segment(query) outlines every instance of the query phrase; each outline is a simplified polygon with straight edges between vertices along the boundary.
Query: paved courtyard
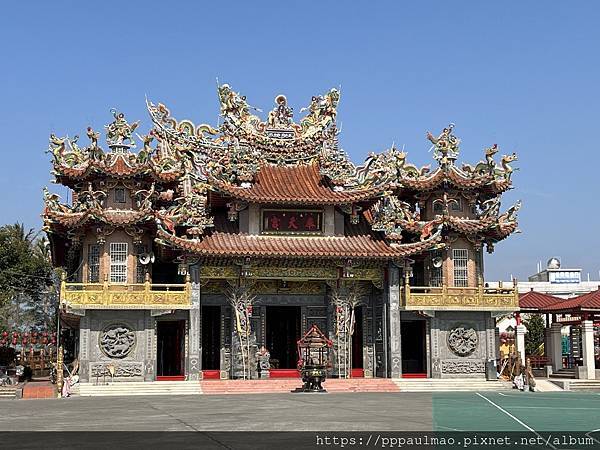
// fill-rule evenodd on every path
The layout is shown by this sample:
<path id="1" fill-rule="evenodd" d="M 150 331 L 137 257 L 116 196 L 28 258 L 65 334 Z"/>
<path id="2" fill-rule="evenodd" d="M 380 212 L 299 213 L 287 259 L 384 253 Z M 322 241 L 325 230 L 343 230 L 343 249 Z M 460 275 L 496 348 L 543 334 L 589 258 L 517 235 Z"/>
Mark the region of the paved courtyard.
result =
<path id="1" fill-rule="evenodd" d="M 109 439 L 117 439 L 121 448 L 137 448 L 144 438 L 156 444 L 163 439 L 173 448 L 188 448 L 184 443 L 186 433 L 171 433 L 154 435 L 146 432 L 199 431 L 208 432 L 193 438 L 207 448 L 257 448 L 278 447 L 276 443 L 263 446 L 248 444 L 248 435 L 243 435 L 244 445 L 240 447 L 224 440 L 236 438 L 212 433 L 219 431 L 317 431 L 321 432 L 400 431 L 520 431 L 534 435 L 548 431 L 579 431 L 592 434 L 597 438 L 600 427 L 600 394 L 595 392 L 577 393 L 564 392 L 546 393 L 524 393 L 509 391 L 505 393 L 491 392 L 473 393 L 363 393 L 330 395 L 290 394 L 233 395 L 158 397 L 85 397 L 60 400 L 0 400 L 0 409 L 6 412 L 0 419 L 0 431 L 111 431 L 114 435 Z M 98 448 L 110 448 L 105 433 L 90 441 Z M 69 448 L 69 437 L 49 435 L 51 439 L 65 439 L 59 446 L 46 445 L 46 448 Z M 6 433 L 1 439 L 11 438 L 11 448 L 29 448 L 24 440 L 21 447 L 15 441 L 20 439 Z M 116 431 L 145 431 L 137 434 L 115 434 Z M 181 445 L 175 445 L 178 439 L 182 439 Z"/>

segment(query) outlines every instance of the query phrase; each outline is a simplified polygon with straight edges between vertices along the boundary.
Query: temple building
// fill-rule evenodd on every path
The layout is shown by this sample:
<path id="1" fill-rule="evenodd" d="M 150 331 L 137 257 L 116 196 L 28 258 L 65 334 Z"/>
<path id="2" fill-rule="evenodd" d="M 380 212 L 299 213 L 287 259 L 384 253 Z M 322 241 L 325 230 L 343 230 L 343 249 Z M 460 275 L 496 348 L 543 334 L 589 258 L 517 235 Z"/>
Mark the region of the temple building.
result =
<path id="1" fill-rule="evenodd" d="M 129 123 L 121 112 L 113 111 L 114 121 L 105 127 L 106 146 L 102 149 L 99 133 L 88 127 L 89 145 L 83 146 L 73 139 L 50 136 L 54 181 L 70 189 L 70 203 L 45 190 L 44 220 L 55 265 L 65 269 L 60 293 L 63 322 L 75 330 L 81 381 L 89 381 L 109 375 L 118 381 L 188 380 L 258 377 L 258 354 L 270 353 L 270 376 L 297 375 L 297 340 L 315 324 L 333 343 L 329 373 L 335 377 L 486 377 L 486 363 L 496 359 L 495 316 L 518 310 L 518 295 L 513 285 L 486 286 L 482 253 L 517 230 L 516 216 L 520 203 L 502 211 L 501 195 L 511 187 L 513 152 L 496 161 L 497 145 L 485 150 L 485 160 L 475 165 L 458 165 L 459 143 L 451 124 L 438 135 L 426 134 L 433 151 L 434 168 L 409 165 L 406 153 L 395 148 L 370 156 L 357 167 L 338 146 L 337 110 L 340 94 L 336 89 L 312 98 L 303 118 L 297 123 L 284 95 L 276 96 L 274 108 L 263 121 L 244 98 L 225 84 L 218 86 L 222 120 L 217 128 L 174 118 L 164 104 L 146 103 L 154 126 L 147 135 L 136 135 L 138 122 Z"/>

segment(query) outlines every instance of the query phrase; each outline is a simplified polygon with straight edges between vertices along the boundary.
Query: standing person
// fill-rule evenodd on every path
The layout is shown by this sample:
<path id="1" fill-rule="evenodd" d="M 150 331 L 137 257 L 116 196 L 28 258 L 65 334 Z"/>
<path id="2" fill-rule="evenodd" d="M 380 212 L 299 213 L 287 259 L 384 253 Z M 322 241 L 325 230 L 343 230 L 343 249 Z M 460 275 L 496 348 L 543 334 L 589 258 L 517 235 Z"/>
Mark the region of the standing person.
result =
<path id="1" fill-rule="evenodd" d="M 536 384 L 531 365 L 530 358 L 526 358 L 526 366 L 525 370 L 527 383 L 528 386 L 530 391 L 535 392 L 535 388 Z"/>

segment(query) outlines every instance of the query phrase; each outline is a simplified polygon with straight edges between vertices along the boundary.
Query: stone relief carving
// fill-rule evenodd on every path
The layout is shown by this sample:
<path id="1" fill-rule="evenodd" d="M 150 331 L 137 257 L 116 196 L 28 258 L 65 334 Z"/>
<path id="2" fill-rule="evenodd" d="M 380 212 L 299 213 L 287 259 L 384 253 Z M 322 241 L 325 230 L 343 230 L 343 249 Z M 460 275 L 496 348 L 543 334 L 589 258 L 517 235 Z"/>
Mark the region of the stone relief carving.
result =
<path id="1" fill-rule="evenodd" d="M 104 328 L 99 339 L 99 346 L 103 353 L 111 358 L 123 358 L 129 354 L 133 349 L 136 343 L 136 334 L 130 327 L 121 323 L 119 324 L 112 324 Z"/>
<path id="2" fill-rule="evenodd" d="M 116 378 L 123 377 L 121 378 L 134 377 L 141 377 L 143 374 L 143 363 L 120 363 L 114 365 L 114 377 Z M 109 369 L 109 364 L 91 364 L 91 377 L 112 377 Z"/>
<path id="3" fill-rule="evenodd" d="M 485 372 L 485 369 L 483 361 L 475 360 L 445 360 L 441 362 L 441 368 L 443 373 L 452 374 L 460 374 L 481 373 Z"/>
<path id="4" fill-rule="evenodd" d="M 458 356 L 465 357 L 471 354 L 476 350 L 478 343 L 478 337 L 477 332 L 472 326 L 461 324 L 450 330 L 447 336 L 447 343 L 450 350 Z"/>

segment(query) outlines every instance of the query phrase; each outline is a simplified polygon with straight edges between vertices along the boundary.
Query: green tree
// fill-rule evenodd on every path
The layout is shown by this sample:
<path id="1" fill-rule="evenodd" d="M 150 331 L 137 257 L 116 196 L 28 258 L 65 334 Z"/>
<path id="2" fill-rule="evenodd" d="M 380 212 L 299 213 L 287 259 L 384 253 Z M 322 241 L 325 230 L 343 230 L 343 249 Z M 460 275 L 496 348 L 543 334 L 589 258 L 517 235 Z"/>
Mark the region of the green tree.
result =
<path id="1" fill-rule="evenodd" d="M 0 330 L 10 328 L 18 328 L 29 329 L 35 327 L 52 329 L 54 325 L 56 310 L 54 274 L 49 257 L 48 247 L 45 238 L 38 238 L 33 229 L 26 231 L 22 224 L 0 226 Z"/>
<path id="2" fill-rule="evenodd" d="M 543 316 L 536 314 L 532 314 L 523 322 L 527 330 L 525 338 L 525 350 L 527 355 L 538 355 L 540 346 L 544 343 L 544 334 L 545 322 Z"/>

